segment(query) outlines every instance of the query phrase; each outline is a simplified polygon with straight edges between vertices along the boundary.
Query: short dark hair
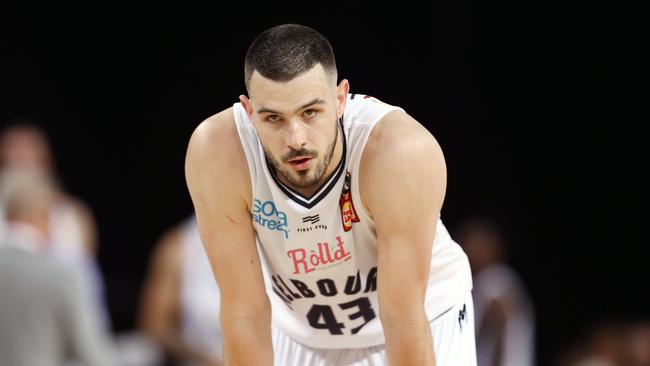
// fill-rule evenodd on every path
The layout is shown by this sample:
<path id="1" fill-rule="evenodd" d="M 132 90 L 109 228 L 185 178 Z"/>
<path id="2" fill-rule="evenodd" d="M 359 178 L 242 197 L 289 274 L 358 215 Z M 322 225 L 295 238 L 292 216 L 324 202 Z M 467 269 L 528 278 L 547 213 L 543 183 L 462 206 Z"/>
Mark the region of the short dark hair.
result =
<path id="1" fill-rule="evenodd" d="M 276 81 L 288 81 L 313 68 L 316 64 L 320 63 L 327 73 L 332 73 L 336 79 L 336 67 L 334 54 L 330 42 L 320 33 L 314 29 L 306 26 L 295 24 L 283 24 L 265 30 L 254 39 L 247 50 L 245 61 L 245 80 L 246 88 L 249 89 L 251 76 L 255 70 L 266 78 Z"/>

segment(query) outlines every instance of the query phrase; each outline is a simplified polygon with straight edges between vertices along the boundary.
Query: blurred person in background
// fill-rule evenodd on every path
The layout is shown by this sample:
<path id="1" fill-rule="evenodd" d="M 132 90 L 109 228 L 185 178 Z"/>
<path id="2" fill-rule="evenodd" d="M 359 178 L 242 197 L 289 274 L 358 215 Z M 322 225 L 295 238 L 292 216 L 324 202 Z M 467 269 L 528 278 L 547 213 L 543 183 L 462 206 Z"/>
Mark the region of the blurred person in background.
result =
<path id="1" fill-rule="evenodd" d="M 157 342 L 166 355 L 181 366 L 223 366 L 223 340 L 219 319 L 220 294 L 199 235 L 195 217 L 192 216 L 165 232 L 155 247 L 144 286 L 139 317 L 139 328 L 147 335 Z"/>
<path id="2" fill-rule="evenodd" d="M 650 322 L 646 321 L 639 322 L 629 325 L 626 332 L 623 351 L 624 355 L 625 365 L 630 366 L 650 366 Z"/>
<path id="3" fill-rule="evenodd" d="M 566 348 L 560 355 L 556 365 L 561 366 L 650 366 L 650 323 L 642 321 L 628 323 L 618 320 L 601 320 L 594 326 L 584 331 L 573 344 Z"/>
<path id="4" fill-rule="evenodd" d="M 461 221 L 456 234 L 459 243 L 468 255 L 473 275 L 474 283 L 473 295 L 475 306 L 475 319 L 478 366 L 530 366 L 535 364 L 534 311 L 531 299 L 525 285 L 516 271 L 507 263 L 504 236 L 497 224 L 486 216 L 478 216 Z"/>
<path id="5" fill-rule="evenodd" d="M 77 272 L 91 296 L 106 329 L 111 329 L 105 298 L 103 277 L 96 258 L 98 236 L 94 216 L 88 206 L 78 198 L 71 195 L 62 189 L 55 168 L 55 160 L 48 138 L 43 129 L 28 120 L 13 120 L 0 134 L 0 218 L 4 216 L 3 211 L 5 193 L 8 188 L 7 182 L 14 174 L 29 174 L 42 177 L 52 182 L 54 189 L 54 197 L 49 209 L 49 232 L 52 245 L 48 249 L 49 254 L 68 264 L 68 268 Z M 0 220 L 0 238 L 3 231 L 3 220 Z"/>
<path id="6" fill-rule="evenodd" d="M 624 362 L 623 359 L 625 352 L 624 348 L 625 328 L 622 323 L 615 321 L 604 321 L 604 320 L 584 331 L 586 333 L 580 335 L 575 342 L 567 347 L 561 355 L 557 364 L 559 366 L 632 366 L 633 364 L 628 362 Z"/>
<path id="7" fill-rule="evenodd" d="M 69 361 L 76 361 L 86 366 L 114 366 L 109 337 L 100 324 L 98 316 L 77 276 L 67 268 L 65 264 L 46 253 L 52 245 L 50 238 L 51 218 L 50 211 L 57 198 L 53 185 L 46 177 L 29 174 L 13 174 L 5 177 L 4 198 L 5 224 L 0 249 L 0 365 L 15 366 L 50 366 L 61 365 Z"/>

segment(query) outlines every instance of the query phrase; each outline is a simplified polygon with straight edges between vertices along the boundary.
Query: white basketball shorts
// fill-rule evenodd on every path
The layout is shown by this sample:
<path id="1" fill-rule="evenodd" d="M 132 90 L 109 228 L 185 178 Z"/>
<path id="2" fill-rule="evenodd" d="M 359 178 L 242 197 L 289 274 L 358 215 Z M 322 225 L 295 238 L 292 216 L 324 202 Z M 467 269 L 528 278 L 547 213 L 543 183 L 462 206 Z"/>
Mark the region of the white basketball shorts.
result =
<path id="1" fill-rule="evenodd" d="M 476 353 L 473 304 L 471 292 L 467 292 L 462 301 L 429 323 L 433 340 L 437 366 L 477 366 Z M 273 341 L 275 366 L 389 366 L 384 344 L 367 348 L 349 349 L 323 349 L 310 347 L 297 342 L 275 327 L 273 327 Z"/>

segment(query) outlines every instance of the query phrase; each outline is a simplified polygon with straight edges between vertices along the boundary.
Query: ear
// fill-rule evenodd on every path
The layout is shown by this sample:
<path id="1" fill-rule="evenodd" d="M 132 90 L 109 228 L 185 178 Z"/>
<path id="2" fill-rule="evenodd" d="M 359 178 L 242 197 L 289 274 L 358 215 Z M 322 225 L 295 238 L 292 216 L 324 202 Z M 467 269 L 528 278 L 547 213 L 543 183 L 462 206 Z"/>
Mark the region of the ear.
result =
<path id="1" fill-rule="evenodd" d="M 240 95 L 239 98 L 240 101 L 242 105 L 245 109 L 251 119 L 252 119 L 253 109 L 249 99 L 244 95 Z"/>
<path id="2" fill-rule="evenodd" d="M 337 118 L 341 118 L 345 110 L 347 100 L 347 96 L 350 88 L 349 83 L 347 79 L 343 79 L 337 86 L 337 96 L 336 94 L 337 102 Z"/>

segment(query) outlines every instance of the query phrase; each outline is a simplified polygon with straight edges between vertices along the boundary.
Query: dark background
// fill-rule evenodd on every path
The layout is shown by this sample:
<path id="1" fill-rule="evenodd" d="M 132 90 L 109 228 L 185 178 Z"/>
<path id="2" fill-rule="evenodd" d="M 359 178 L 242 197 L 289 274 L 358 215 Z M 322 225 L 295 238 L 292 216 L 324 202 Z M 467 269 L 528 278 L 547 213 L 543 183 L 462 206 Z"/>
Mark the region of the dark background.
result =
<path id="1" fill-rule="evenodd" d="M 192 212 L 183 174 L 184 154 L 191 131 L 201 120 L 231 105 L 244 90 L 243 56 L 252 37 L 266 27 L 285 22 L 296 22 L 316 27 L 330 39 L 336 52 L 340 77 L 349 78 L 353 92 L 368 94 L 403 107 L 435 135 L 446 154 L 449 176 L 443 219 L 452 231 L 462 218 L 480 209 L 495 213 L 505 222 L 513 261 L 530 289 L 536 307 L 539 358 L 543 364 L 602 320 L 636 321 L 649 318 L 647 216 L 649 163 L 644 126 L 648 121 L 648 86 L 649 76 L 647 4 L 612 7 L 608 2 L 572 3 L 471 2 L 464 0 L 414 7 L 400 3 L 387 7 L 325 3 L 281 9 L 271 5 L 230 10 L 171 6 L 20 6 L 2 5 L 0 12 L 0 121 L 27 115 L 44 125 L 52 140 L 59 172 L 67 189 L 82 198 L 94 209 L 101 236 L 99 259 L 106 278 L 110 311 L 116 333 L 131 329 L 150 250 L 163 231 Z"/>

